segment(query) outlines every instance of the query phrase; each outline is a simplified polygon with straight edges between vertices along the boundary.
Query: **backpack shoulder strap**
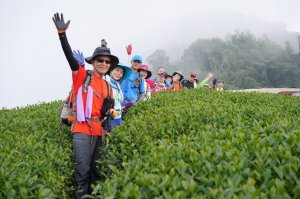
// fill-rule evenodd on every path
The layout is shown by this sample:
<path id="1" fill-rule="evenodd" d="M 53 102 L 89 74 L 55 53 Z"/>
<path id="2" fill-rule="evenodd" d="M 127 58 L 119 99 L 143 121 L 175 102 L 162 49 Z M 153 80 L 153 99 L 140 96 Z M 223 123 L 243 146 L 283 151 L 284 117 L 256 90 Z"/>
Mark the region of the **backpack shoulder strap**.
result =
<path id="1" fill-rule="evenodd" d="M 92 79 L 93 71 L 89 70 L 88 71 L 87 69 L 86 74 L 83 85 L 83 90 L 86 90 L 90 83 Z"/>
<path id="2" fill-rule="evenodd" d="M 111 87 L 110 83 L 106 80 L 104 78 L 104 80 L 106 83 L 108 91 L 108 93 L 107 97 L 110 97 L 112 87 Z"/>

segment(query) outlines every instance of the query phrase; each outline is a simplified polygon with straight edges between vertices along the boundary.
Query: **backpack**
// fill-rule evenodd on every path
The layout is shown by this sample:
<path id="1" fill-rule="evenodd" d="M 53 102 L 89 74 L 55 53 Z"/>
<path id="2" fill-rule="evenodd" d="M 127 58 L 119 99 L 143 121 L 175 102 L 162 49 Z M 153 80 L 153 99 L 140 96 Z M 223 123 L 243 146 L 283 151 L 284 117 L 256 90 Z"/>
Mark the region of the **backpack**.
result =
<path id="1" fill-rule="evenodd" d="M 74 91 L 72 86 L 72 88 L 67 98 L 64 102 L 62 106 L 60 118 L 60 123 L 63 125 L 71 126 L 76 120 L 76 112 L 73 112 L 72 107 L 73 107 L 72 100 Z M 105 80 L 104 81 L 106 82 L 108 90 L 108 94 L 107 98 L 104 99 L 103 105 L 100 111 L 104 116 L 107 116 L 109 112 L 110 109 L 113 108 L 114 104 L 114 99 L 110 97 L 111 89 L 111 87 L 109 83 Z M 93 71 L 89 70 L 87 70 L 87 71 L 82 88 L 84 90 L 86 90 L 90 84 L 90 83 L 92 79 Z"/>

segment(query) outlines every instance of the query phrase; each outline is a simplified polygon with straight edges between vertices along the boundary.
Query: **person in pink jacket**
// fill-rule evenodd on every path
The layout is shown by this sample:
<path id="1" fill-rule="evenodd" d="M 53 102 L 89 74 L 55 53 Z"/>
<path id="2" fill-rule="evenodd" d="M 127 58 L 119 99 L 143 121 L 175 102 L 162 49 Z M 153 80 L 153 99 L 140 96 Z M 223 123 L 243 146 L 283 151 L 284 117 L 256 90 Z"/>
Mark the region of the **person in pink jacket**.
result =
<path id="1" fill-rule="evenodd" d="M 168 86 L 167 88 L 165 81 L 166 83 L 167 73 L 163 72 L 161 73 L 159 73 L 158 76 L 158 80 L 156 81 L 152 87 L 152 93 L 154 93 L 165 90 L 169 90 Z"/>

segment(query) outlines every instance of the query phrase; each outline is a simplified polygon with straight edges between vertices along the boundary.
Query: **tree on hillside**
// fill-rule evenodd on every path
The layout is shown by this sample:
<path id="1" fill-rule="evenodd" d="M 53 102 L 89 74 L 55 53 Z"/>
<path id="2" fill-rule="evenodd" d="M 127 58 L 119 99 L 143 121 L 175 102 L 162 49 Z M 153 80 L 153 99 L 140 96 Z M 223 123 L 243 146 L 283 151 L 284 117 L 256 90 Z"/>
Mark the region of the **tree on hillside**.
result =
<path id="1" fill-rule="evenodd" d="M 225 79 L 227 88 L 247 88 L 270 87 L 300 87 L 300 56 L 294 54 L 289 43 L 286 43 L 286 47 L 284 48 L 269 40 L 266 36 L 259 38 L 255 38 L 254 35 L 249 32 L 242 32 L 236 31 L 234 35 L 229 35 L 225 41 L 217 38 L 209 39 L 199 39 L 194 42 L 184 51 L 181 62 L 188 66 L 185 70 L 200 70 L 202 73 L 213 72 L 216 78 L 220 78 Z"/>
<path id="2" fill-rule="evenodd" d="M 153 54 L 148 57 L 147 60 L 152 70 L 153 71 L 154 71 L 160 67 L 168 67 L 169 65 L 169 57 L 168 57 L 166 52 L 163 50 L 158 49 L 154 51 Z"/>

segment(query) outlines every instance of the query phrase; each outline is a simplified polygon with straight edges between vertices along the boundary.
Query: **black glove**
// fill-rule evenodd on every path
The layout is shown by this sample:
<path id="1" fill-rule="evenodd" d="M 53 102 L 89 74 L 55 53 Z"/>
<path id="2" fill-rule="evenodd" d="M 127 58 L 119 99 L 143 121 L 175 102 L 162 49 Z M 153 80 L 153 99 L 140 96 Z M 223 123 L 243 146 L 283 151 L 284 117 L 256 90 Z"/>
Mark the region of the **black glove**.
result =
<path id="1" fill-rule="evenodd" d="M 114 99 L 109 96 L 106 98 L 105 98 L 101 109 L 100 111 L 102 115 L 102 116 L 106 116 L 109 115 L 109 110 L 114 107 L 114 103 L 115 103 Z"/>
<path id="2" fill-rule="evenodd" d="M 217 79 L 213 79 L 212 82 L 214 86 L 217 82 Z"/>
<path id="3" fill-rule="evenodd" d="M 111 113 L 109 113 L 106 118 L 102 121 L 102 125 L 101 125 L 103 129 L 109 132 L 110 132 L 112 127 L 111 124 L 112 117 Z"/>
<path id="4" fill-rule="evenodd" d="M 67 23 L 64 22 L 64 18 L 62 13 L 61 12 L 61 16 L 60 18 L 59 13 L 57 13 L 53 15 L 55 16 L 53 17 L 52 18 L 59 33 L 61 33 L 65 32 L 68 27 L 70 23 L 70 21 L 69 19 Z"/>

